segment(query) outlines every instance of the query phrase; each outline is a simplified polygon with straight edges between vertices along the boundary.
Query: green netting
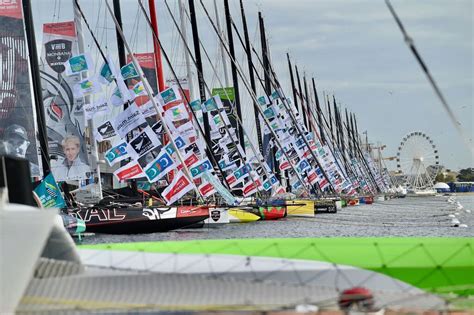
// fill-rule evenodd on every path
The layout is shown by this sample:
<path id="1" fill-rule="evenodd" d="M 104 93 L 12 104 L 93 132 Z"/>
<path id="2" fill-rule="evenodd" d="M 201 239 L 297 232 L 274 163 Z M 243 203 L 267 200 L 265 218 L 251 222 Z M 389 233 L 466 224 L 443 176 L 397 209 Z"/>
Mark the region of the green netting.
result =
<path id="1" fill-rule="evenodd" d="M 203 254 L 221 254 L 283 258 L 322 261 L 353 266 L 376 271 L 401 280 L 428 291 L 438 293 L 453 293 L 464 296 L 474 294 L 474 265 L 473 238 L 288 238 L 286 239 L 247 239 L 176 241 L 85 245 L 80 248 L 168 253 Z"/>

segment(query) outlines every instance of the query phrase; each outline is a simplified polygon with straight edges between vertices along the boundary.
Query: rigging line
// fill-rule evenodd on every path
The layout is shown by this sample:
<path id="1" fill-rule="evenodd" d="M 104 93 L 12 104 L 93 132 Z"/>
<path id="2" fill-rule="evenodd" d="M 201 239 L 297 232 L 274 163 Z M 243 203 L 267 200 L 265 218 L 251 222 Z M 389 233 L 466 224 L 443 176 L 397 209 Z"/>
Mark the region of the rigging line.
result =
<path id="1" fill-rule="evenodd" d="M 426 76 L 428 80 L 442 104 L 450 119 L 452 123 L 462 138 L 464 142 L 468 149 L 474 154 L 474 147 L 470 143 L 461 126 L 460 121 L 456 118 L 454 113 L 438 86 L 425 63 L 415 47 L 413 39 L 409 36 L 404 27 L 400 19 L 391 4 L 389 0 L 385 0 L 386 4 L 402 33 L 404 37 L 405 42 L 409 47 L 419 64 Z"/>
<path id="2" fill-rule="evenodd" d="M 245 87 L 254 100 L 254 108 L 258 108 L 257 109 L 266 125 L 272 134 L 278 146 L 282 151 L 285 157 L 290 164 L 291 168 L 295 173 L 299 181 L 308 193 L 310 191 L 310 187 L 302 178 L 300 173 L 296 171 L 295 165 L 290 161 L 292 161 L 289 157 L 287 153 L 283 148 L 280 141 L 268 120 L 265 116 L 262 109 L 257 105 L 258 103 L 257 96 L 253 92 L 249 86 L 248 83 L 243 76 L 240 65 L 230 55 L 229 49 L 227 47 L 223 46 L 232 63 L 234 63 L 236 67 L 236 70 L 242 81 Z M 202 0 L 199 0 L 202 7 L 209 21 L 218 37 L 221 42 L 225 42 L 219 33 L 215 24 L 212 20 L 207 9 Z M 270 95 L 265 95 L 268 97 Z"/>
<path id="3" fill-rule="evenodd" d="M 249 144 L 251 149 L 258 161 L 258 165 L 262 166 L 266 176 L 270 179 L 269 173 L 266 168 L 262 161 L 260 160 L 260 156 L 258 155 L 254 145 L 253 146 L 252 140 L 250 136 L 244 127 L 244 123 L 237 114 L 235 106 L 232 106 L 231 107 L 231 112 L 234 116 L 236 120 L 240 125 L 245 137 L 249 140 Z M 221 87 L 224 87 L 224 84 L 220 78 L 218 74 L 217 67 L 213 63 L 203 43 L 199 40 L 200 45 L 203 50 L 206 57 L 209 62 L 214 75 L 218 82 Z M 210 89 L 206 82 L 204 82 L 204 85 L 209 94 L 212 94 Z M 229 98 L 226 88 L 224 90 L 225 95 Z M 191 56 L 192 61 L 196 64 L 196 60 Z M 173 18 L 176 28 L 177 26 L 176 20 Z M 187 17 L 190 18 L 186 10 L 185 12 Z M 184 37 L 180 31 L 180 34 L 184 41 Z M 186 45 L 187 50 L 191 50 Z M 231 102 L 231 105 L 233 105 L 234 102 Z M 246 144 L 241 144 L 243 147 Z M 217 59 L 220 60 L 220 58 Z"/>
<path id="4" fill-rule="evenodd" d="M 163 118 L 160 109 L 156 103 L 154 98 L 150 84 L 145 79 L 136 59 L 126 40 L 122 30 L 109 4 L 108 0 L 106 0 L 105 3 L 110 14 L 114 22 L 117 31 L 122 39 L 126 49 L 130 55 L 133 64 L 135 68 L 139 69 L 138 73 L 142 82 L 143 82 L 146 92 L 148 96 L 152 102 L 153 106 L 157 112 L 159 119 L 163 121 Z M 176 155 L 182 166 L 183 173 L 190 183 L 195 191 L 198 197 L 202 201 L 204 201 L 203 195 L 201 193 L 194 182 L 188 167 L 187 166 L 184 161 L 184 159 L 176 144 L 175 140 L 172 138 L 171 133 L 167 125 L 163 122 L 162 126 L 166 133 L 170 137 L 169 142 L 172 146 L 175 151 L 176 151 Z M 79 0 L 75 0 L 76 2 Z"/>
<path id="5" fill-rule="evenodd" d="M 184 43 L 184 48 L 187 49 L 194 64 L 197 65 L 196 59 L 191 54 L 189 46 L 185 43 L 183 34 L 179 28 L 177 22 L 172 13 L 166 0 L 165 0 L 165 4 L 177 30 L 177 32 L 181 37 Z M 199 39 L 199 43 L 204 51 L 205 54 L 217 79 L 218 79 L 221 86 L 223 86 L 222 82 L 217 75 L 217 71 L 211 60 L 210 56 L 208 54 L 206 49 L 201 41 Z M 241 129 L 250 141 L 250 139 L 248 135 L 244 129 L 242 121 L 239 119 L 238 115 L 234 115 L 237 122 L 239 122 L 242 127 Z M 269 181 L 270 177 L 265 167 L 260 160 L 259 156 L 256 155 L 258 161 L 265 173 Z M 247 160 L 245 156 L 240 153 L 240 150 L 237 149 L 238 154 L 242 161 L 244 165 Z M 228 128 L 226 124 L 223 125 L 230 138 L 234 141 L 232 134 Z M 211 91 L 208 85 L 204 79 L 204 87 L 211 96 Z M 220 111 L 218 111 L 219 117 L 224 121 L 223 117 Z M 256 184 L 254 179 L 250 176 L 253 183 Z M 186 16 L 190 17 L 187 13 L 187 10 L 185 10 Z M 227 92 L 224 88 L 224 93 L 228 96 Z M 231 107 L 232 114 L 235 108 Z M 257 186 L 257 191 L 260 191 L 258 185 Z M 246 143 L 241 144 L 242 148 Z M 239 143 L 239 139 L 234 140 Z M 252 167 L 249 160 L 249 164 L 252 169 Z M 253 150 L 254 154 L 257 153 Z M 197 71 L 199 72 L 199 68 Z"/>
<path id="6" fill-rule="evenodd" d="M 276 141 L 279 147 L 289 162 L 292 159 L 289 159 L 287 154 L 281 145 L 280 142 L 263 113 L 262 109 L 256 104 L 258 103 L 257 98 L 254 92 L 249 88 L 248 83 L 244 78 L 242 73 L 242 69 L 240 65 L 231 57 L 228 49 L 224 46 L 225 50 L 232 62 L 236 65 L 237 71 L 248 92 L 253 99 L 254 103 L 254 108 L 256 108 L 262 117 L 265 123 L 270 130 Z M 202 1 L 200 1 L 201 5 L 207 16 L 209 21 L 213 27 L 216 34 L 218 34 L 218 37 L 221 42 L 224 42 L 223 38 L 221 37 L 205 6 Z M 300 175 L 296 170 L 291 162 L 290 163 L 291 167 L 298 179 L 303 185 L 308 190 L 308 184 L 303 181 Z M 232 24 L 238 35 L 242 45 L 242 39 L 235 25 L 231 19 Z M 261 85 L 262 81 L 259 77 Z M 266 93 L 267 97 L 270 96 Z M 304 176 L 307 176 L 306 172 Z"/>
<path id="7" fill-rule="evenodd" d="M 152 27 L 151 21 L 143 5 L 142 0 L 137 0 L 145 18 L 147 23 L 151 29 L 153 37 L 156 41 L 162 52 L 166 62 L 169 67 L 174 78 L 175 78 L 180 91 L 183 95 L 186 101 L 186 103 L 189 107 L 190 102 L 183 88 L 181 83 L 178 79 L 176 72 L 172 66 L 171 61 L 167 53 L 163 47 L 160 39 L 155 32 Z M 202 137 L 208 149 L 207 156 L 211 158 L 217 166 L 220 173 L 223 179 L 223 181 L 227 186 L 230 190 L 230 186 L 227 181 L 225 173 L 222 170 L 212 151 L 212 143 L 209 143 L 206 138 L 203 130 L 199 123 L 197 123 L 198 130 Z M 199 122 L 198 118 L 196 114 L 191 108 L 191 112 L 196 122 Z"/>
<path id="8" fill-rule="evenodd" d="M 314 152 L 312 151 L 308 141 L 305 135 L 300 128 L 296 118 L 291 110 L 291 106 L 286 101 L 285 95 L 282 95 L 282 103 L 287 111 L 293 122 L 295 127 L 299 134 L 302 138 L 304 143 L 308 149 L 316 164 L 320 169 L 323 175 L 328 182 L 331 189 L 334 193 L 336 191 L 328 176 L 326 172 L 322 167 Z M 281 90 L 281 93 L 284 94 L 283 90 L 280 85 L 273 70 L 271 63 L 269 63 L 271 73 L 265 68 L 263 63 L 259 56 L 254 47 L 252 49 L 257 57 L 265 73 L 270 79 L 270 83 L 275 90 Z M 270 98 L 263 84 L 263 81 L 256 70 L 255 66 L 252 61 L 252 66 L 259 81 L 261 86 L 262 86 L 266 96 Z M 242 38 L 232 18 L 231 22 L 242 46 L 244 46 Z M 245 84 L 249 93 L 251 92 L 246 83 Z"/>
<path id="9" fill-rule="evenodd" d="M 267 177 L 270 178 L 269 174 L 265 166 L 261 160 L 254 147 L 249 134 L 247 132 L 244 127 L 243 121 L 239 118 L 235 111 L 235 106 L 231 106 L 231 111 L 234 115 L 236 120 L 242 127 L 242 131 L 249 141 L 250 146 L 254 154 L 257 158 L 258 162 L 262 167 Z M 203 43 L 199 41 L 200 45 L 202 48 L 210 64 L 214 74 L 214 76 L 218 81 L 221 87 L 225 86 L 224 85 L 219 76 L 217 70 L 212 61 Z M 206 82 L 204 82 L 204 86 L 210 95 L 211 93 L 210 89 Z M 193 63 L 196 63 L 195 59 L 191 56 Z M 229 96 L 226 90 L 224 88 L 224 93 Z M 190 18 L 187 11 L 185 11 L 187 17 Z M 184 47 L 187 48 L 189 51 L 189 47 Z M 231 101 L 231 105 L 234 103 Z M 175 21 L 175 25 L 177 25 L 176 23 Z M 220 60 L 220 58 L 217 59 Z M 241 144 L 244 145 L 246 144 Z M 240 151 L 239 154 L 240 156 Z"/>

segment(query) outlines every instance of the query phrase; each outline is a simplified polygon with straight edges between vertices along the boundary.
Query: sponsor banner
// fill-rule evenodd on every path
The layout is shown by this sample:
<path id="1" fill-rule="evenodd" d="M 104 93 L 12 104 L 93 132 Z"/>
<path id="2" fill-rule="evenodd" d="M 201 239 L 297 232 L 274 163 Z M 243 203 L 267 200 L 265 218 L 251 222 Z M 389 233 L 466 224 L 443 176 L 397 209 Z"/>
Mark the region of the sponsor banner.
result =
<path id="1" fill-rule="evenodd" d="M 316 172 L 317 171 L 312 170 L 307 174 L 307 178 L 310 184 L 313 185 L 317 182 L 318 182 L 318 176 Z"/>
<path id="2" fill-rule="evenodd" d="M 28 53 L 25 35 L 21 0 L 15 1 L 0 1 L 0 117 L 0 154 L 9 155 L 29 159 L 31 176 L 40 177 L 42 173 L 39 155 L 40 151 L 39 144 L 36 137 L 36 128 L 34 104 L 31 93 Z"/>
<path id="3" fill-rule="evenodd" d="M 64 63 L 65 70 L 65 74 L 68 76 L 76 75 L 89 71 L 93 71 L 94 67 L 94 66 L 91 55 L 88 53 L 84 53 L 77 55 L 73 56 Z"/>
<path id="4" fill-rule="evenodd" d="M 84 116 L 85 120 L 89 120 L 92 119 L 95 114 L 106 114 L 110 112 L 110 109 L 108 105 L 108 101 L 103 97 L 99 97 L 99 98 L 95 100 L 92 104 L 84 104 Z"/>
<path id="5" fill-rule="evenodd" d="M 172 121 L 176 121 L 185 120 L 183 119 L 189 120 L 189 114 L 184 103 L 183 103 L 178 104 L 178 105 L 168 109 L 165 112 L 165 116 L 171 120 Z"/>
<path id="6" fill-rule="evenodd" d="M 102 84 L 104 85 L 108 85 L 113 81 L 115 77 L 112 71 L 114 64 L 109 62 L 110 58 L 107 57 L 107 62 L 104 61 L 102 65 L 99 70 L 99 72 L 97 76 L 98 81 Z"/>
<path id="7" fill-rule="evenodd" d="M 187 143 L 181 136 L 179 136 L 173 140 L 177 148 L 181 151 L 182 148 L 186 147 Z M 175 151 L 175 149 L 172 143 L 168 143 L 170 144 L 166 145 L 165 149 L 170 155 L 174 153 Z"/>
<path id="8" fill-rule="evenodd" d="M 140 96 L 147 95 L 143 82 L 140 81 L 134 85 L 130 90 L 130 94 L 134 96 L 133 97 L 134 99 Z"/>
<path id="9" fill-rule="evenodd" d="M 151 163 L 145 167 L 145 173 L 148 179 L 152 183 L 160 179 L 176 167 L 171 157 L 167 152 L 163 152 Z"/>
<path id="10" fill-rule="evenodd" d="M 216 193 L 217 192 L 212 184 L 207 182 L 203 182 L 198 188 L 199 191 L 202 196 L 207 198 L 208 197 Z"/>
<path id="11" fill-rule="evenodd" d="M 95 128 L 94 132 L 94 136 L 96 140 L 96 141 L 100 142 L 113 137 L 116 136 L 116 132 L 112 124 L 109 120 L 107 120 L 99 125 L 99 126 Z"/>
<path id="12" fill-rule="evenodd" d="M 114 174 L 119 181 L 123 181 L 129 179 L 131 179 L 143 176 L 143 171 L 139 164 L 136 162 L 131 162 L 118 169 L 114 172 Z"/>
<path id="13" fill-rule="evenodd" d="M 140 126 L 146 123 L 146 121 L 141 112 L 135 104 L 131 104 L 129 107 L 119 114 L 118 114 L 113 123 L 115 129 L 118 135 L 123 138 L 125 137 L 127 133 Z"/>
<path id="14" fill-rule="evenodd" d="M 84 106 L 85 98 L 73 96 L 74 87 L 81 82 L 83 73 L 67 76 L 65 62 L 71 61 L 73 56 L 80 56 L 78 41 L 74 20 L 65 22 L 43 24 L 43 45 L 40 70 L 43 100 L 47 129 L 49 154 L 65 157 L 66 153 L 63 150 L 62 142 L 70 135 L 76 136 L 79 140 L 80 144 L 78 156 L 81 160 L 88 165 L 88 152 L 85 134 L 86 123 Z M 62 168 L 62 159 L 51 160 L 51 167 L 57 181 L 67 178 L 66 174 L 58 174 L 58 168 Z M 90 67 L 90 56 L 85 54 L 87 66 Z M 78 61 L 77 65 L 81 68 L 82 61 Z"/>
<path id="15" fill-rule="evenodd" d="M 227 190 L 215 176 L 208 171 L 207 171 L 203 173 L 202 178 L 203 180 L 212 184 L 216 190 L 222 197 L 225 201 L 226 201 L 227 205 L 236 205 L 237 201 L 233 195 Z"/>
<path id="16" fill-rule="evenodd" d="M 38 197 L 41 203 L 44 208 L 61 208 L 66 207 L 66 203 L 62 196 L 61 192 L 54 178 L 52 173 L 48 174 L 34 190 L 34 192 Z"/>
<path id="17" fill-rule="evenodd" d="M 167 188 L 161 194 L 168 206 L 173 203 L 182 197 L 188 192 L 192 190 L 194 186 L 188 178 L 184 174 L 181 170 L 175 176 L 173 180 Z"/>
<path id="18" fill-rule="evenodd" d="M 258 191 L 258 187 L 261 186 L 261 182 L 258 178 L 256 181 L 245 184 L 243 188 L 243 193 L 244 197 L 248 197 L 254 194 Z"/>
<path id="19" fill-rule="evenodd" d="M 237 167 L 237 163 L 236 165 L 235 161 L 230 162 L 230 163 L 225 160 L 225 159 L 226 158 L 222 159 L 218 162 L 220 167 L 222 171 L 230 170 L 235 168 Z"/>
<path id="20" fill-rule="evenodd" d="M 128 153 L 127 152 L 127 143 L 124 141 L 113 147 L 107 151 L 104 155 L 104 157 L 110 166 L 114 165 L 114 164 L 123 160 L 129 157 Z"/>
<path id="21" fill-rule="evenodd" d="M 144 130 L 135 137 L 129 141 L 127 148 L 128 153 L 132 159 L 137 159 L 145 154 L 149 152 L 161 144 L 161 143 L 151 127 L 147 126 Z"/>
<path id="22" fill-rule="evenodd" d="M 284 161 L 280 163 L 279 168 L 282 171 L 286 170 L 291 168 L 291 166 L 290 162 L 286 161 Z"/>
<path id="23" fill-rule="evenodd" d="M 101 86 L 101 85 L 97 79 L 93 77 L 89 78 L 87 78 L 82 80 L 73 86 L 73 93 L 75 98 L 81 98 L 85 96 L 101 92 L 102 91 Z"/>
<path id="24" fill-rule="evenodd" d="M 139 76 L 138 68 L 137 70 L 132 62 L 129 62 L 129 63 L 123 66 L 120 70 L 122 77 L 125 80 L 133 78 L 138 78 Z"/>
<path id="25" fill-rule="evenodd" d="M 199 157 L 193 152 L 189 152 L 184 158 L 184 163 L 188 169 L 199 162 Z M 177 167 L 178 170 L 180 170 L 184 167 L 180 163 Z"/>
<path id="26" fill-rule="evenodd" d="M 271 102 L 269 98 L 265 95 L 264 96 L 260 96 L 257 100 L 259 105 L 262 106 L 271 105 Z"/>
<path id="27" fill-rule="evenodd" d="M 185 217 L 208 215 L 209 215 L 209 208 L 205 206 L 179 206 L 177 210 L 177 212 L 176 217 L 180 218 Z"/>
<path id="28" fill-rule="evenodd" d="M 211 162 L 206 158 L 205 160 L 198 165 L 191 168 L 190 169 L 191 175 L 194 179 L 199 178 L 201 177 L 204 172 L 208 171 L 212 171 L 213 169 Z"/>
<path id="29" fill-rule="evenodd" d="M 138 105 L 140 110 L 145 118 L 152 117 L 156 116 L 157 114 L 156 108 L 151 100 L 149 100 L 142 105 Z M 156 101 L 156 96 L 155 99 Z M 157 103 L 158 105 L 158 102 Z"/>
<path id="30" fill-rule="evenodd" d="M 169 103 L 181 100 L 182 98 L 181 94 L 177 85 L 174 85 L 170 88 L 166 89 L 159 94 L 161 97 L 161 102 L 160 102 L 163 106 L 169 104 Z"/>
<path id="31" fill-rule="evenodd" d="M 144 76 L 152 89 L 153 96 L 154 95 L 158 94 L 158 84 L 156 72 L 154 53 L 135 53 L 133 55 L 138 63 L 140 67 L 143 72 Z M 139 96 L 135 98 L 135 102 L 139 107 L 143 105 L 149 101 L 149 97 L 145 94 Z M 131 55 L 127 55 L 127 62 L 131 62 Z M 129 85 L 133 85 L 134 80 L 130 80 Z M 157 102 L 159 104 L 160 101 L 158 99 Z M 151 115 L 145 117 L 151 117 Z"/>
<path id="32" fill-rule="evenodd" d="M 233 174 L 237 180 L 247 177 L 247 175 L 250 171 L 250 166 L 247 164 L 244 165 L 240 167 L 240 168 L 233 172 Z"/>

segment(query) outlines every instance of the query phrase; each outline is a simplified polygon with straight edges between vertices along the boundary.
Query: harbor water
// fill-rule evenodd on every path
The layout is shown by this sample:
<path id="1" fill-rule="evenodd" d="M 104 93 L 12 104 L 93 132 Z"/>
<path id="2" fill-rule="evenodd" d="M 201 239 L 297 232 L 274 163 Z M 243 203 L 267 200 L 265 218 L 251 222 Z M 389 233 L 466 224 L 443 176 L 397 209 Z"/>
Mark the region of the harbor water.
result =
<path id="1" fill-rule="evenodd" d="M 251 223 L 240 223 L 217 225 L 194 229 L 185 229 L 161 233 L 129 235 L 115 235 L 99 234 L 87 236 L 83 239 L 82 244 L 160 241 L 172 241 L 202 239 L 271 238 L 326 237 L 474 237 L 474 194 L 464 195 L 460 194 L 453 197 L 462 205 L 463 209 L 457 209 L 456 205 L 447 202 L 447 196 L 421 197 L 411 197 L 382 201 L 378 201 L 371 205 L 362 204 L 358 206 L 346 207 L 335 213 L 317 213 L 314 218 L 290 217 L 274 221 L 258 221 Z M 468 227 L 455 227 L 452 222 L 453 218 L 459 220 L 460 224 Z"/>

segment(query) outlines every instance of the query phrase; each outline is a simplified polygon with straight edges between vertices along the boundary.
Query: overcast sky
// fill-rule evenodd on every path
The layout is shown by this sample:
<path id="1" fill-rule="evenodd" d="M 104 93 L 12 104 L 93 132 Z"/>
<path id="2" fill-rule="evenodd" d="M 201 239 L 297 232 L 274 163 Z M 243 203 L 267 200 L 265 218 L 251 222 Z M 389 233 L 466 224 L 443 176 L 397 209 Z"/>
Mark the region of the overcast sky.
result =
<path id="1" fill-rule="evenodd" d="M 340 104 L 356 114 L 360 132 L 367 130 L 370 142 L 386 144 L 384 156 L 394 156 L 402 138 L 411 131 L 422 131 L 429 135 L 437 146 L 440 154 L 440 164 L 452 169 L 474 167 L 473 157 L 451 123 L 418 64 L 406 45 L 400 32 L 383 0 L 352 1 L 346 0 L 245 0 L 245 5 L 251 39 L 258 48 L 257 11 L 263 11 L 273 64 L 287 95 L 291 94 L 286 56 L 288 51 L 301 72 L 305 71 L 308 77 L 315 76 L 320 93 L 324 92 L 335 95 Z M 444 0 L 415 1 L 411 0 L 392 0 L 393 5 L 424 60 L 458 118 L 472 145 L 474 115 L 473 110 L 473 4 L 471 0 L 448 1 Z M 143 52 L 152 50 L 151 39 L 135 0 L 122 0 L 122 7 L 125 31 L 135 50 Z M 38 45 L 42 42 L 41 24 L 46 22 L 71 20 L 72 16 L 72 0 L 32 0 Z M 109 51 L 115 51 L 115 35 L 110 18 L 106 14 L 101 1 L 81 0 L 82 7 L 102 43 L 106 43 Z M 184 73 L 182 54 L 183 48 L 162 0 L 157 0 L 160 34 L 179 73 Z M 214 64 L 220 67 L 221 63 L 217 55 L 217 39 L 203 13 L 199 0 L 195 0 L 201 37 L 213 59 Z M 234 20 L 241 23 L 237 0 L 229 0 Z M 207 81 L 214 86 L 218 86 L 218 81 L 205 62 Z M 243 52 L 236 41 L 238 61 L 245 67 Z M 178 19 L 176 1 L 168 0 Z M 206 0 L 207 9 L 214 15 L 212 1 Z M 222 24 L 224 20 L 222 2 L 218 0 Z M 387 162 L 388 168 L 395 168 L 395 162 Z M 249 101 L 248 96 L 243 92 L 244 103 Z"/>

